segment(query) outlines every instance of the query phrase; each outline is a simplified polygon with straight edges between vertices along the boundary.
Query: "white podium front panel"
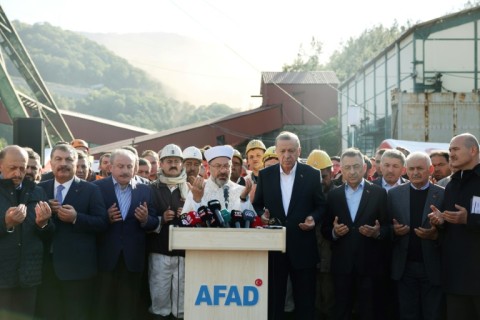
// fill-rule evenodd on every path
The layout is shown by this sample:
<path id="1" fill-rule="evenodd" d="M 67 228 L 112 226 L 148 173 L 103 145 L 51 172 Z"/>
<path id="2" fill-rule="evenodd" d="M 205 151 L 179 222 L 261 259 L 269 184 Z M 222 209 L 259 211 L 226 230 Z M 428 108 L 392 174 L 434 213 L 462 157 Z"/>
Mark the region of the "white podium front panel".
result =
<path id="1" fill-rule="evenodd" d="M 268 251 L 187 251 L 185 261 L 186 268 L 185 275 L 185 302 L 184 307 L 186 320 L 202 320 L 229 319 L 256 320 L 267 319 L 268 287 Z"/>

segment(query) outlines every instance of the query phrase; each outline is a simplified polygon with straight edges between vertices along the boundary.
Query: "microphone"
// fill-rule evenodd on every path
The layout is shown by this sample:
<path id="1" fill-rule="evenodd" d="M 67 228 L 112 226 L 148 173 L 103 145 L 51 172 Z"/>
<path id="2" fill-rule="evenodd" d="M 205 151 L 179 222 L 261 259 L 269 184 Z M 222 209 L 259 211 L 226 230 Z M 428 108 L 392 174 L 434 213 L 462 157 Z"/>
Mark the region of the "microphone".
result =
<path id="1" fill-rule="evenodd" d="M 202 221 L 199 215 L 196 211 L 190 211 L 192 212 L 189 212 L 193 214 L 193 218 L 192 223 L 195 227 L 202 227 Z"/>
<path id="2" fill-rule="evenodd" d="M 223 192 L 225 205 L 226 209 L 228 209 L 229 201 L 229 187 L 226 183 L 223 187 Z"/>
<path id="3" fill-rule="evenodd" d="M 253 221 L 252 226 L 251 224 L 252 228 L 263 228 L 263 223 L 260 216 L 257 215 Z"/>
<path id="4" fill-rule="evenodd" d="M 242 226 L 241 227 L 243 220 L 243 216 L 241 211 L 237 210 L 232 210 L 231 213 L 231 219 L 234 223 L 235 224 L 235 228 L 241 228 Z"/>
<path id="5" fill-rule="evenodd" d="M 209 213 L 210 210 L 205 206 L 201 206 L 198 210 L 198 214 L 202 222 L 205 223 L 209 228 L 211 225 L 211 212 Z"/>
<path id="6" fill-rule="evenodd" d="M 221 211 L 221 205 L 219 201 L 217 200 L 210 200 L 208 203 L 208 207 L 215 215 L 216 220 L 218 221 L 218 225 L 221 227 L 225 227 L 225 223 L 220 211 Z"/>
<path id="7" fill-rule="evenodd" d="M 222 218 L 223 218 L 225 223 L 225 227 L 230 227 L 231 223 L 231 216 L 227 209 L 222 209 L 221 212 Z"/>
<path id="8" fill-rule="evenodd" d="M 251 210 L 250 210 L 247 209 L 242 212 L 243 219 L 245 220 L 245 228 L 250 228 L 250 222 L 254 220 L 257 215 L 256 214 L 256 213 Z"/>
<path id="9" fill-rule="evenodd" d="M 181 227 L 186 227 L 190 226 L 191 222 L 191 220 L 188 213 L 184 213 L 182 214 L 181 214 L 176 224 L 175 222 L 175 225 L 177 225 Z"/>

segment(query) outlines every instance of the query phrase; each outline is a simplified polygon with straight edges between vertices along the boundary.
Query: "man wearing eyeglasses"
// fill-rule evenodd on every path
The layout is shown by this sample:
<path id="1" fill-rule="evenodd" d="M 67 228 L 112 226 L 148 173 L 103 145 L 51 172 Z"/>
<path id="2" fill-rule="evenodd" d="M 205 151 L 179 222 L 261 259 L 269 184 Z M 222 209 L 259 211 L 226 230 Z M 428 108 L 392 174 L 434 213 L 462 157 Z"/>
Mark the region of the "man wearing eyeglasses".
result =
<path id="1" fill-rule="evenodd" d="M 196 211 L 201 206 L 207 206 L 209 201 L 213 200 L 217 200 L 221 203 L 221 208 L 229 211 L 234 210 L 253 210 L 248 194 L 252 186 L 251 180 L 246 180 L 246 186 L 244 187 L 230 180 L 232 167 L 232 160 L 234 153 L 234 149 L 230 146 L 227 145 L 223 146 L 215 146 L 205 151 L 205 157 L 208 162 L 210 170 L 210 176 L 206 181 L 201 177 L 197 177 L 193 183 L 189 185 L 191 191 L 188 195 L 182 212 Z"/>

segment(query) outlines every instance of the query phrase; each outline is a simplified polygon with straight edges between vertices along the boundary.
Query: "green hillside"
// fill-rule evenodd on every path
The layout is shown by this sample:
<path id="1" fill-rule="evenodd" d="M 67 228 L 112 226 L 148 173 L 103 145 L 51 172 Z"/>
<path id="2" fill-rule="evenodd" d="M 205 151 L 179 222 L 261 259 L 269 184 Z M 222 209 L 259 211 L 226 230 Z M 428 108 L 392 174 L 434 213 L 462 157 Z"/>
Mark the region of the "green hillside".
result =
<path id="1" fill-rule="evenodd" d="M 39 71 L 45 81 L 80 88 L 85 88 L 86 95 L 78 97 L 53 91 L 55 100 L 61 109 L 67 109 L 109 119 L 158 131 L 220 116 L 230 114 L 237 111 L 224 104 L 213 103 L 207 106 L 196 106 L 170 98 L 164 91 L 161 83 L 153 79 L 143 71 L 131 65 L 124 59 L 117 56 L 109 50 L 77 33 L 64 30 L 46 23 L 30 25 L 16 21 L 13 24 Z M 13 75 L 17 74 L 11 65 L 8 71 Z"/>

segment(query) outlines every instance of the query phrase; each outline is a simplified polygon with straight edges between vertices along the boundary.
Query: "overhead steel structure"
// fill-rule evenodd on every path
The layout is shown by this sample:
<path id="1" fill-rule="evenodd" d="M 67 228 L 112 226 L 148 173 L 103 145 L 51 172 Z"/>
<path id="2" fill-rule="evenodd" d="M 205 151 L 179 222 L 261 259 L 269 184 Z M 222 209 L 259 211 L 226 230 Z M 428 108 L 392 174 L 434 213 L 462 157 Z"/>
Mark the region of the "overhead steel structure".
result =
<path id="1" fill-rule="evenodd" d="M 42 78 L 29 55 L 14 27 L 8 19 L 2 7 L 0 5 L 0 45 L 3 50 L 0 54 L 0 98 L 7 111 L 9 116 L 12 120 L 19 117 L 38 117 L 44 119 L 45 127 L 45 137 L 50 147 L 57 141 L 71 141 L 73 136 L 67 124 L 61 114 Z M 23 78 L 35 97 L 30 97 L 16 90 L 7 71 L 5 57 L 3 56 L 7 56 Z"/>

